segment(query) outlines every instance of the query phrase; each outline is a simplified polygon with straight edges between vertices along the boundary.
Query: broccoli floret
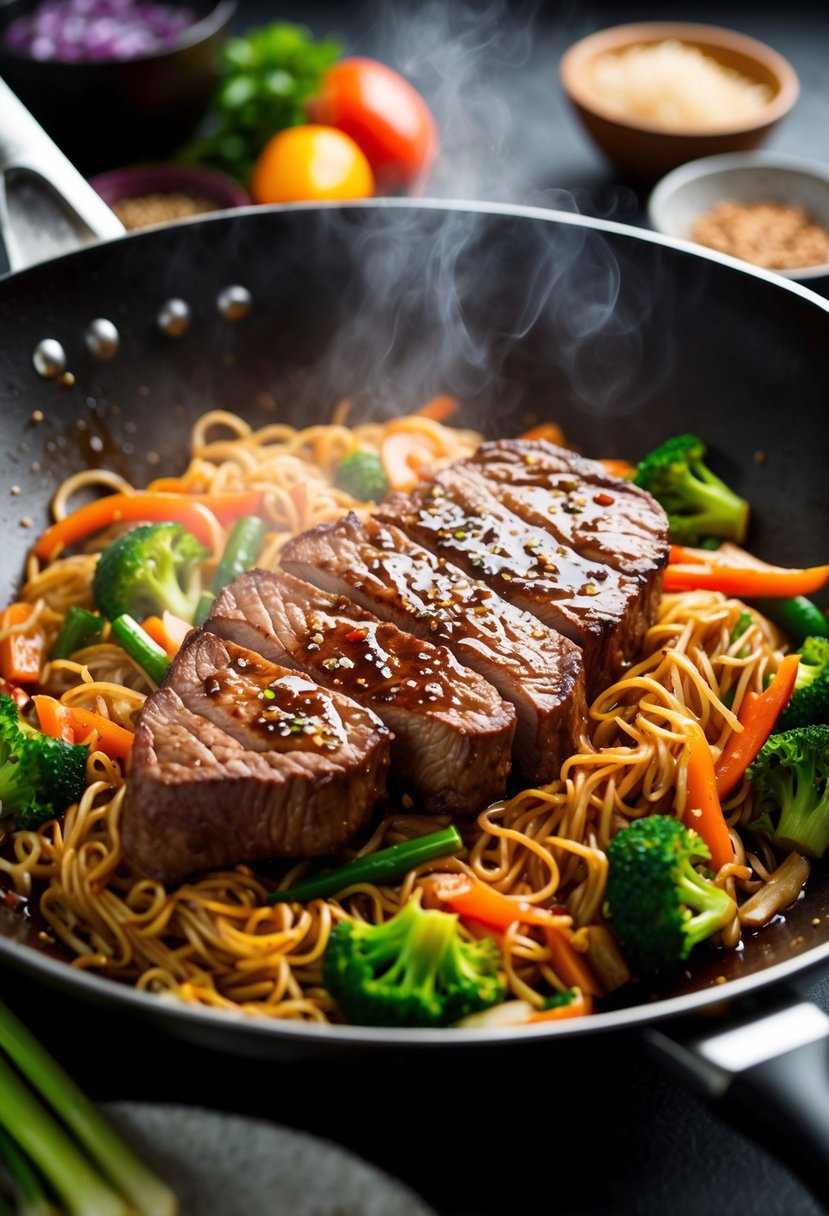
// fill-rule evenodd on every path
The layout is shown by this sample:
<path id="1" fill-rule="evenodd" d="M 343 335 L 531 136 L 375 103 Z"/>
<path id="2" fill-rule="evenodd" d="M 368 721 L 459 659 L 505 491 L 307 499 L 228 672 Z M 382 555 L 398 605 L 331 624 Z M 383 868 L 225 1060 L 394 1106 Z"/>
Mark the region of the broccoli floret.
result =
<path id="1" fill-rule="evenodd" d="M 79 798 L 84 788 L 87 751 L 85 746 L 68 744 L 33 729 L 20 720 L 16 704 L 10 696 L 0 695 L 0 819 L 13 816 L 19 829 L 32 829 L 58 815 Z"/>
<path id="2" fill-rule="evenodd" d="M 103 552 L 97 564 L 93 584 L 93 595 L 97 606 L 111 621 L 126 613 L 139 620 L 151 615 L 160 615 L 166 610 L 187 621 L 193 620 L 201 592 L 200 562 L 207 556 L 207 551 L 192 534 L 178 524 L 165 522 L 138 526 L 111 543 Z"/>
<path id="3" fill-rule="evenodd" d="M 380 502 L 388 491 L 388 482 L 380 456 L 371 452 L 358 449 L 345 456 L 337 465 L 334 474 L 335 485 L 359 501 L 368 502 Z"/>
<path id="4" fill-rule="evenodd" d="M 797 727 L 829 723 L 829 638 L 817 637 L 807 637 L 799 652 L 799 664 L 792 696 L 777 721 L 776 731 L 783 732 Z"/>
<path id="5" fill-rule="evenodd" d="M 822 857 L 829 845 L 829 724 L 819 724 L 800 727 L 770 736 L 747 771 L 763 811 L 762 815 L 751 824 L 752 830 L 765 832 L 774 844 L 815 857 Z"/>
<path id="6" fill-rule="evenodd" d="M 620 940 L 632 970 L 641 975 L 672 972 L 687 958 L 694 946 L 708 938 L 729 923 L 736 911 L 735 903 L 726 892 L 706 879 L 695 866 L 695 861 L 710 861 L 710 852 L 698 834 L 669 816 L 653 815 L 636 821 L 615 836 L 607 851 L 609 866 L 606 891 L 606 914 Z"/>
<path id="7" fill-rule="evenodd" d="M 502 1001 L 505 988 L 499 971 L 500 951 L 492 938 L 467 943 L 459 934 L 456 914 L 422 909 L 418 891 L 400 912 L 379 926 L 347 921 L 338 924 L 331 935 L 324 960 L 324 983 L 346 1018 L 354 1024 L 408 1027 L 439 1027 L 453 1024 L 467 1015 Z"/>
<path id="8" fill-rule="evenodd" d="M 671 541 L 678 544 L 697 544 L 705 537 L 717 537 L 742 542 L 747 529 L 749 505 L 716 476 L 705 464 L 706 446 L 697 436 L 684 434 L 667 440 L 643 458 L 637 466 L 634 482 L 658 500 L 668 514 Z"/>

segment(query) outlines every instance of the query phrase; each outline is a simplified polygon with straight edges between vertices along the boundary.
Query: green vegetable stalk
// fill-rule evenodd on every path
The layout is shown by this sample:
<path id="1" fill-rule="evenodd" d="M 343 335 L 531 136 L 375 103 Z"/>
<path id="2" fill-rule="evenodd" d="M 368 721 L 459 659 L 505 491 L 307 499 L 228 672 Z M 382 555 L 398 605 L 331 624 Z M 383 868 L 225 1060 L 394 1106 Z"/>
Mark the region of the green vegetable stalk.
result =
<path id="1" fill-rule="evenodd" d="M 328 898 L 356 883 L 387 883 L 403 877 L 409 870 L 421 863 L 449 856 L 463 847 L 461 837 L 454 825 L 409 841 L 405 841 L 351 861 L 329 872 L 310 876 L 288 889 L 269 893 L 268 903 L 291 901 L 306 903 L 314 899 Z"/>
<path id="2" fill-rule="evenodd" d="M 244 516 L 237 520 L 228 537 L 224 552 L 212 580 L 210 590 L 202 593 L 194 620 L 195 625 L 201 625 L 209 614 L 215 596 L 237 576 L 251 568 L 257 560 L 266 531 L 266 526 L 263 520 L 255 516 Z"/>
<path id="3" fill-rule="evenodd" d="M 176 1216 L 178 1204 L 169 1187 L 138 1160 L 85 1095 L 10 1010 L 0 1003 L 0 1123 L 38 1168 L 61 1199 L 70 1216 Z M 50 1105 L 55 1117 L 42 1105 L 41 1098 Z"/>

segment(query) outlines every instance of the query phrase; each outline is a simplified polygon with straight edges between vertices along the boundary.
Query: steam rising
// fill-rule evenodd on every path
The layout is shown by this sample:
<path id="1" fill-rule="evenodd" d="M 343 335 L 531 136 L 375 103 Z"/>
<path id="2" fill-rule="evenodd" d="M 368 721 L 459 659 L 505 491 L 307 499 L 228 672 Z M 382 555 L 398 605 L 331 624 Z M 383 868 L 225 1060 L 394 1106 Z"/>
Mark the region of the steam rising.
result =
<path id="1" fill-rule="evenodd" d="M 549 334 L 552 364 L 560 363 L 563 381 L 555 389 L 598 415 L 637 404 L 635 386 L 641 359 L 640 326 L 650 310 L 655 284 L 646 278 L 620 298 L 620 268 L 604 237 L 590 229 L 537 224 L 532 235 L 519 223 L 510 237 L 490 243 L 488 218 L 450 213 L 424 237 L 422 218 L 402 210 L 383 216 L 379 232 L 366 225 L 359 250 L 362 308 L 348 319 L 329 353 L 334 374 L 353 380 L 355 352 L 372 352 L 361 370 L 365 382 L 377 383 L 377 369 L 367 365 L 381 355 L 388 370 L 388 412 L 416 405 L 424 393 L 447 391 L 488 404 L 490 397 L 505 414 L 536 410 L 541 416 L 555 416 L 554 402 L 527 399 L 527 387 L 510 368 L 521 342 L 538 327 Z M 557 63 L 566 46 L 585 31 L 585 5 L 559 7 L 554 25 L 540 19 L 541 0 L 477 3 L 427 0 L 417 5 L 378 4 L 374 9 L 369 51 L 401 70 L 429 100 L 440 130 L 441 152 L 427 187 L 432 197 L 526 203 L 567 212 L 596 212 L 595 201 L 544 183 L 546 166 L 555 165 L 556 130 L 572 120 L 557 84 Z M 539 151 L 536 165 L 527 159 L 526 148 Z M 528 123 L 528 88 L 538 93 L 529 98 L 533 121 Z M 616 191 L 612 205 L 630 201 Z M 547 65 L 547 73 L 539 72 L 539 58 Z M 376 349 L 381 332 L 384 350 Z"/>

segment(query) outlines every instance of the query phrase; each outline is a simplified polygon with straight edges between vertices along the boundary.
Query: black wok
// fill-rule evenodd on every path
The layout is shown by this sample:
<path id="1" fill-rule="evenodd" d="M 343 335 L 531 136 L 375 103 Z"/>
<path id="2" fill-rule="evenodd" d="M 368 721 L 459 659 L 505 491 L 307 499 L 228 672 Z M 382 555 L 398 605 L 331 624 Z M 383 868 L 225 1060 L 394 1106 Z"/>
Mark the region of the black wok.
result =
<path id="1" fill-rule="evenodd" d="M 337 400 L 352 398 L 355 418 L 402 411 L 443 390 L 465 402 L 461 421 L 493 435 L 514 433 L 535 419 L 554 418 L 587 454 L 636 457 L 663 437 L 688 428 L 705 436 L 719 471 L 755 505 L 751 546 L 767 559 L 791 565 L 818 562 L 829 530 L 824 413 L 829 302 L 782 280 L 626 227 L 531 209 L 381 200 L 361 205 L 253 209 L 109 241 L 9 276 L 0 283 L 0 461 L 3 471 L 0 517 L 4 547 L 0 595 L 13 595 L 32 537 L 46 524 L 49 500 L 59 480 L 85 463 L 115 469 L 136 482 L 182 467 L 193 417 L 215 405 L 237 410 L 253 423 L 327 421 Z M 554 1056 L 572 1039 L 636 1028 L 759 1134 L 776 1127 L 776 1145 L 824 1199 L 829 1198 L 828 1018 L 815 1006 L 789 998 L 786 983 L 829 961 L 829 873 L 817 871 L 797 907 L 735 952 L 704 958 L 680 989 L 655 995 L 640 987 L 621 1005 L 589 1019 L 503 1033 L 402 1031 L 272 1024 L 171 1004 L 71 968 L 38 949 L 30 928 L 10 912 L 0 912 L 0 959 L 74 995 L 144 1017 L 166 1031 L 224 1051 L 264 1057 L 461 1050 L 520 1044 Z M 35 370 L 33 354 L 45 338 L 61 343 L 68 375 L 48 379 Z M 115 354 L 87 344 L 89 323 L 103 318 L 115 324 L 121 341 Z M 224 292 L 233 286 L 250 292 L 250 311 L 230 320 Z M 171 336 L 169 301 L 185 301 L 191 318 L 185 333 Z"/>

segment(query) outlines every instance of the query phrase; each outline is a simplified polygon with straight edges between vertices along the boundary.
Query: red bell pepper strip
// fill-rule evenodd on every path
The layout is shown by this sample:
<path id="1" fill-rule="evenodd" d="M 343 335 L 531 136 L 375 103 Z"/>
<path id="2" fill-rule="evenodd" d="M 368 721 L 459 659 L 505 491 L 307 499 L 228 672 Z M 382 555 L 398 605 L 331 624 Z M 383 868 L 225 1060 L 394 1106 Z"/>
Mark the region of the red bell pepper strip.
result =
<path id="1" fill-rule="evenodd" d="M 799 660 L 797 653 L 784 658 L 770 685 L 762 693 L 744 699 L 737 717 L 744 729 L 732 733 L 725 745 L 716 766 L 717 793 L 721 799 L 731 794 L 771 733 L 778 717 L 790 699 L 798 672 Z"/>

